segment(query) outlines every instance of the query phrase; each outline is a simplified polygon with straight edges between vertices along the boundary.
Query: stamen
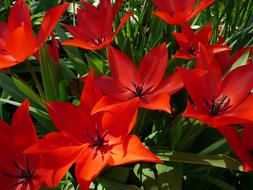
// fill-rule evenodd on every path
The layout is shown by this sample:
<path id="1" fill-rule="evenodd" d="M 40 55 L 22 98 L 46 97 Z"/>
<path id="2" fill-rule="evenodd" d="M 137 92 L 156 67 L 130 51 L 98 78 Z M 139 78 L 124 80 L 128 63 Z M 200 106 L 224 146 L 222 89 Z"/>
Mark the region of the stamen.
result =
<path id="1" fill-rule="evenodd" d="M 132 82 L 132 84 L 134 88 L 134 90 L 130 89 L 131 88 L 125 87 L 125 88 L 134 94 L 135 98 L 137 96 L 141 98 L 150 91 L 152 91 L 150 90 L 154 87 L 152 86 L 151 86 L 148 88 L 144 90 L 144 86 L 145 82 L 144 82 L 140 85 L 138 85 Z"/>
<path id="2" fill-rule="evenodd" d="M 194 47 L 190 47 L 188 50 L 189 54 L 194 55 L 196 54 L 196 49 Z"/>
<path id="3" fill-rule="evenodd" d="M 97 45 L 98 46 L 106 40 L 106 36 L 102 36 L 102 33 L 100 36 L 96 37 L 93 39 L 93 43 Z"/>
<path id="4" fill-rule="evenodd" d="M 231 108 L 232 105 L 230 105 L 230 100 L 228 96 L 224 95 L 221 96 L 223 97 L 216 99 L 214 98 L 210 101 L 212 102 L 205 101 L 206 104 L 211 115 L 215 115 L 214 116 L 223 114 L 226 111 L 230 108 Z"/>

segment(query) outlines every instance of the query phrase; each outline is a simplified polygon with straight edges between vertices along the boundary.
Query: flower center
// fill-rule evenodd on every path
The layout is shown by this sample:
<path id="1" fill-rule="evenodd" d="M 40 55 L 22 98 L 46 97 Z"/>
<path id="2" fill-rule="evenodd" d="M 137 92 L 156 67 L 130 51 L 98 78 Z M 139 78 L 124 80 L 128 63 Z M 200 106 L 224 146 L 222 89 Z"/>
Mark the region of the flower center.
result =
<path id="1" fill-rule="evenodd" d="M 17 171 L 15 174 L 9 173 L 4 173 L 3 175 L 11 178 L 15 178 L 19 181 L 18 182 L 13 184 L 9 186 L 9 189 L 15 188 L 20 185 L 25 185 L 29 183 L 33 176 L 35 172 L 35 168 L 30 169 L 29 163 L 26 157 L 24 157 L 25 165 L 25 167 L 21 167 L 16 161 L 12 161 Z"/>
<path id="2" fill-rule="evenodd" d="M 108 134 L 108 130 L 105 131 L 102 135 L 100 134 L 98 129 L 98 125 L 96 123 L 95 130 L 96 128 L 96 133 L 95 137 L 90 136 L 92 135 L 87 134 L 88 136 L 92 141 L 91 145 L 90 146 L 94 148 L 96 148 L 104 146 L 109 142 L 105 140 L 106 135 Z"/>
<path id="3" fill-rule="evenodd" d="M 253 157 L 253 149 L 252 148 L 248 148 L 248 152 L 251 157 Z"/>
<path id="4" fill-rule="evenodd" d="M 97 45 L 98 46 L 106 40 L 106 36 L 102 36 L 102 33 L 101 35 L 93 39 L 93 43 Z"/>
<path id="5" fill-rule="evenodd" d="M 206 104 L 208 108 L 210 114 L 214 116 L 223 114 L 226 111 L 230 108 L 231 108 L 232 105 L 230 105 L 230 98 L 228 96 L 224 95 L 223 94 L 221 98 L 214 99 L 214 98 L 209 102 L 206 101 Z"/>
<path id="6" fill-rule="evenodd" d="M 188 50 L 189 54 L 194 55 L 196 54 L 196 49 L 194 47 L 190 47 Z"/>
<path id="7" fill-rule="evenodd" d="M 132 89 L 131 89 L 127 87 L 125 88 L 128 90 L 133 93 L 135 97 L 139 97 L 141 98 L 146 94 L 151 91 L 151 89 L 154 87 L 152 86 L 144 90 L 144 83 L 143 83 L 140 85 L 138 85 L 134 83 L 132 83 L 132 84 L 134 88 Z"/>

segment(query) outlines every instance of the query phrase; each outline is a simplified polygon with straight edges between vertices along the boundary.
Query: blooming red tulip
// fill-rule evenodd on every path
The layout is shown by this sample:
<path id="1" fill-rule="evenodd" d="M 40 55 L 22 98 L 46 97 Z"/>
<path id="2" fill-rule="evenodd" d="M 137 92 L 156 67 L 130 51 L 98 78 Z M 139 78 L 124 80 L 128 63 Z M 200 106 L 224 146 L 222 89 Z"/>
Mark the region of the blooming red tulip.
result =
<path id="1" fill-rule="evenodd" d="M 1 156 L 0 159 L 0 188 L 3 190 L 9 190 L 7 189 L 16 190 L 37 190 L 41 186 L 44 173 L 42 173 L 40 166 L 40 156 L 38 155 L 32 156 L 23 154 L 23 151 L 35 143 L 37 139 L 35 128 L 29 115 L 29 102 L 27 99 L 17 110 L 14 114 L 11 126 L 0 120 L 0 140 L 1 144 L 0 151 Z"/>
<path id="2" fill-rule="evenodd" d="M 215 1 L 216 0 L 201 0 L 199 4 L 195 7 L 196 0 L 152 0 L 153 2 L 159 10 L 160 11 L 155 11 L 152 13 L 159 17 L 164 21 L 169 24 L 174 24 L 176 25 L 181 24 L 185 22 L 188 22 L 207 7 Z"/>
<path id="3" fill-rule="evenodd" d="M 218 129 L 224 136 L 234 152 L 241 160 L 243 163 L 243 170 L 248 172 L 249 171 L 253 171 L 253 138 L 252 140 L 253 132 L 253 127 L 252 123 L 248 124 L 243 125 L 242 134 L 243 135 L 239 135 L 237 129 L 231 126 L 223 126 Z"/>
<path id="4" fill-rule="evenodd" d="M 62 25 L 73 35 L 74 39 L 68 40 L 62 42 L 63 45 L 68 45 L 75 46 L 90 50 L 98 50 L 103 48 L 109 45 L 113 41 L 117 34 L 133 13 L 128 13 L 122 18 L 121 22 L 118 27 L 112 35 L 112 24 L 115 17 L 118 9 L 122 3 L 122 0 L 117 0 L 113 7 L 110 0 L 100 0 L 100 5 L 99 3 L 98 9 L 91 4 L 86 2 L 81 1 L 84 8 L 77 8 L 77 26 L 67 25 Z"/>
<path id="5" fill-rule="evenodd" d="M 194 107 L 188 102 L 186 110 L 184 114 L 185 117 L 191 117 L 199 120 L 214 127 L 232 124 L 239 124 L 248 120 L 253 120 L 253 113 L 250 108 L 253 106 L 253 95 L 249 93 L 253 87 L 253 66 L 252 64 L 239 67 L 230 72 L 223 78 L 221 70 L 214 58 L 210 55 L 203 45 L 200 45 L 200 55 L 198 59 L 197 68 L 207 70 L 207 74 L 203 76 L 197 76 L 195 72 L 182 68 L 177 67 L 185 87 L 194 103 Z"/>
<path id="6" fill-rule="evenodd" d="M 81 98 L 81 105 L 78 107 L 69 103 L 48 103 L 48 109 L 50 117 L 60 132 L 51 133 L 47 135 L 34 146 L 29 149 L 28 152 L 43 152 L 47 160 L 43 160 L 42 166 L 50 169 L 65 168 L 65 173 L 73 163 L 76 163 L 75 173 L 82 190 L 88 189 L 90 183 L 100 172 L 107 164 L 112 166 L 139 161 L 157 162 L 161 162 L 157 157 L 143 146 L 137 136 L 129 134 L 134 126 L 137 112 L 137 105 L 134 101 L 129 101 L 114 107 L 107 112 L 90 115 L 92 109 L 97 101 L 102 95 L 100 91 L 96 87 L 94 83 L 92 74 L 90 74 L 86 80 L 85 86 Z M 48 184 L 54 185 L 54 178 L 48 180 Z"/>
<path id="7" fill-rule="evenodd" d="M 207 25 L 202 28 L 197 32 L 193 33 L 195 32 L 193 31 L 188 23 L 184 23 L 182 26 L 182 33 L 180 33 L 174 32 L 173 34 L 176 40 L 180 47 L 180 51 L 177 51 L 175 55 L 174 56 L 175 58 L 192 59 L 196 58 L 199 54 L 199 45 L 197 44 L 201 43 L 204 45 L 214 53 L 231 50 L 226 46 L 221 44 L 217 44 L 211 45 L 209 43 L 211 39 L 212 35 L 212 27 L 211 25 Z"/>
<path id="8" fill-rule="evenodd" d="M 170 95 L 176 92 L 182 88 L 183 84 L 178 74 L 175 73 L 168 77 L 163 79 L 166 69 L 168 60 L 168 53 L 165 44 L 163 44 L 148 52 L 145 56 L 141 61 L 139 70 L 138 71 L 135 65 L 126 55 L 110 46 L 108 55 L 109 57 L 109 65 L 112 73 L 112 77 L 100 76 L 96 78 L 96 83 L 99 88 L 108 96 L 101 99 L 99 103 L 96 106 L 97 108 L 105 105 L 109 102 L 113 102 L 114 99 L 116 102 L 125 101 L 136 98 L 140 107 L 157 110 L 162 110 L 170 112 Z"/>
<path id="9" fill-rule="evenodd" d="M 57 22 L 63 13 L 67 8 L 69 4 L 65 3 L 59 6 L 53 8 L 48 11 L 44 17 L 39 31 L 35 39 L 32 29 L 32 25 L 29 10 L 27 6 L 23 0 L 18 0 L 15 4 L 11 9 L 8 19 L 8 23 L 0 22 L 0 69 L 7 68 L 15 65 L 24 61 L 28 57 L 34 54 L 40 47 L 50 34 L 54 27 Z"/>

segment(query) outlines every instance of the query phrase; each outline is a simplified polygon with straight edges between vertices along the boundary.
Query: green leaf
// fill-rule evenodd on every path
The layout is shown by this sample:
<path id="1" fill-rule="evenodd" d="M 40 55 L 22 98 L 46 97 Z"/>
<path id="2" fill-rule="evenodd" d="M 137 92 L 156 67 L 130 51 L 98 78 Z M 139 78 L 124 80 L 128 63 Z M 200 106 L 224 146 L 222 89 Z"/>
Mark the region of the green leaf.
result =
<path id="1" fill-rule="evenodd" d="M 13 80 L 17 87 L 28 97 L 35 102 L 41 106 L 41 107 L 46 108 L 42 100 L 39 95 L 36 94 L 33 89 L 29 86 L 23 81 L 14 77 L 12 77 Z"/>
<path id="2" fill-rule="evenodd" d="M 108 170 L 107 171 L 103 176 L 103 177 L 107 177 L 106 178 L 114 180 L 121 183 L 125 183 L 127 181 L 129 174 L 129 168 L 125 167 L 113 167 Z"/>
<path id="3" fill-rule="evenodd" d="M 46 45 L 44 45 L 40 50 L 40 64 L 42 80 L 45 94 L 45 99 L 49 101 L 57 101 L 59 96 L 59 92 L 58 87 L 59 89 L 59 84 L 62 78 L 62 76 L 60 68 L 60 64 L 57 64 L 54 59 L 49 53 Z"/>
<path id="4" fill-rule="evenodd" d="M 246 51 L 243 55 L 238 58 L 237 60 L 232 66 L 229 70 L 228 72 L 230 72 L 236 68 L 240 66 L 246 65 L 250 52 L 251 51 Z"/>
<path id="5" fill-rule="evenodd" d="M 213 155 L 209 156 L 205 156 L 191 153 L 182 152 L 178 152 L 162 150 L 157 150 L 151 149 L 152 152 L 156 153 L 156 154 L 161 160 L 165 161 L 169 161 L 181 163 L 197 164 L 204 165 L 209 165 L 215 167 L 225 168 L 233 170 L 243 171 L 241 163 L 237 160 L 226 155 L 222 154 Z"/>
<path id="6" fill-rule="evenodd" d="M 141 164 L 136 164 L 134 168 L 134 172 L 135 174 L 141 182 L 145 190 L 146 189 L 153 190 L 157 190 L 158 188 L 158 186 L 155 175 L 154 170 L 149 164 L 145 163 Z"/>
<path id="7" fill-rule="evenodd" d="M 109 178 L 100 177 L 99 180 L 99 184 L 97 188 L 97 190 L 140 190 L 137 186 L 133 185 L 128 185 L 122 184 L 112 180 L 108 179 Z"/>
<path id="8" fill-rule="evenodd" d="M 225 182 L 221 180 L 207 175 L 201 174 L 190 174 L 191 176 L 196 177 L 202 180 L 204 180 L 218 187 L 223 190 L 236 190 L 236 188 L 227 183 L 225 183 Z"/>
<path id="9" fill-rule="evenodd" d="M 176 164 L 171 164 L 171 162 L 169 166 L 160 164 L 156 164 L 157 173 L 158 177 L 157 176 L 157 181 L 159 185 L 159 190 L 181 190 L 182 188 L 182 181 L 183 175 L 182 168 L 177 166 Z"/>

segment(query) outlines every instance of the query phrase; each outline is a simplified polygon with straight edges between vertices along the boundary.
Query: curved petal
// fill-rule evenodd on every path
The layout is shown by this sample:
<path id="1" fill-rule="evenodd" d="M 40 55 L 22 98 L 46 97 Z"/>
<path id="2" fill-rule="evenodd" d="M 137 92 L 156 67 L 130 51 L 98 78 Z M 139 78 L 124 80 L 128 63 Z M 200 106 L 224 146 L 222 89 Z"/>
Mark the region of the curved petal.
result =
<path id="1" fill-rule="evenodd" d="M 57 102 L 53 103 L 47 103 L 49 115 L 56 127 L 65 135 L 73 140 L 74 142 L 85 143 L 89 142 L 90 140 L 87 135 L 87 133 L 91 135 L 92 134 L 94 134 L 95 130 L 94 126 L 91 120 L 90 115 L 82 111 L 82 109 L 69 103 L 65 102 Z"/>
<path id="2" fill-rule="evenodd" d="M 101 76 L 99 76 L 95 78 L 95 82 L 98 87 L 102 90 L 102 92 L 116 99 L 116 100 L 123 101 L 129 100 L 134 94 L 124 86 L 118 81 L 111 77 Z"/>
<path id="3" fill-rule="evenodd" d="M 176 59 L 196 59 L 197 57 L 197 55 L 193 55 L 189 53 L 178 51 L 177 51 L 173 57 Z"/>
<path id="4" fill-rule="evenodd" d="M 60 44 L 65 45 L 79 47 L 84 49 L 91 50 L 97 50 L 98 48 L 99 47 L 89 42 L 79 39 L 72 39 L 70 40 L 66 40 L 62 41 L 62 43 Z"/>
<path id="5" fill-rule="evenodd" d="M 24 101 L 16 111 L 13 116 L 12 121 L 11 131 L 13 136 L 13 142 L 15 145 L 19 147 L 23 150 L 34 144 L 38 138 L 37 137 L 36 131 L 33 123 L 31 118 L 29 114 L 29 101 L 28 99 Z"/>
<path id="6" fill-rule="evenodd" d="M 194 17 L 199 13 L 202 11 L 214 2 L 216 0 L 201 0 L 197 7 L 195 9 L 192 13 L 187 19 L 188 21 L 192 19 Z"/>
<path id="7" fill-rule="evenodd" d="M 245 65 L 237 68 L 233 70 L 227 74 L 222 82 L 220 91 L 230 98 L 230 101 L 231 105 L 235 106 L 238 105 L 250 92 L 252 88 L 253 90 L 253 65 L 251 64 L 247 65 Z"/>
<path id="8" fill-rule="evenodd" d="M 11 55 L 18 61 L 16 62 L 23 62 L 27 57 L 32 55 L 36 49 L 35 39 L 33 35 L 32 30 L 29 28 L 23 23 L 18 27 L 11 33 L 10 34 L 6 40 L 6 51 Z"/>
<path id="9" fill-rule="evenodd" d="M 169 24 L 178 25 L 184 23 L 186 18 L 186 13 L 177 13 L 172 16 L 169 14 L 165 12 L 159 11 L 154 11 L 151 13 L 157 16 L 165 22 Z"/>
<path id="10" fill-rule="evenodd" d="M 112 74 L 112 77 L 120 82 L 125 86 L 128 87 L 137 81 L 137 72 L 135 64 L 124 54 L 111 46 L 109 46 L 108 56 L 110 69 Z"/>
<path id="11" fill-rule="evenodd" d="M 11 9 L 10 13 L 8 17 L 8 27 L 10 32 L 12 32 L 16 30 L 16 28 L 20 27 L 21 25 L 25 25 L 30 33 L 32 32 L 32 25 L 31 21 L 30 12 L 28 7 L 25 3 L 24 0 L 17 0 L 17 1 Z"/>
<path id="12" fill-rule="evenodd" d="M 204 112 L 207 112 L 207 107 L 205 101 L 209 101 L 208 100 L 206 96 L 210 91 L 209 87 L 206 87 L 204 82 L 203 79 L 203 75 L 202 77 L 197 75 L 198 70 L 192 71 L 185 69 L 181 67 L 177 67 L 178 73 L 179 73 L 182 80 L 186 89 L 188 92 L 194 104 L 197 108 L 198 109 Z"/>
<path id="13" fill-rule="evenodd" d="M 208 45 L 210 40 L 211 40 L 212 34 L 212 26 L 213 25 L 209 24 L 205 26 L 200 29 L 197 33 L 195 37 L 196 39 L 204 45 Z"/>
<path id="14" fill-rule="evenodd" d="M 157 87 L 152 93 L 152 95 L 157 95 L 161 93 L 166 93 L 170 95 L 171 95 L 177 92 L 182 89 L 184 85 L 182 80 L 178 72 L 171 74 L 170 76 L 161 81 L 161 82 Z"/>
<path id="15" fill-rule="evenodd" d="M 96 150 L 89 148 L 85 151 L 83 151 L 79 158 L 76 162 L 76 166 L 75 171 L 78 183 L 79 182 L 85 183 L 83 182 L 86 181 L 86 185 L 96 177 L 102 170 L 107 164 L 107 163 L 110 158 L 109 154 L 105 153 L 105 154 L 99 150 L 96 151 Z"/>
<path id="16" fill-rule="evenodd" d="M 45 15 L 41 24 L 41 26 L 37 36 L 36 41 L 37 48 L 39 48 L 44 42 L 48 37 L 54 28 L 60 18 L 66 9 L 68 8 L 69 4 L 70 3 L 63 3 L 62 5 L 54 7 L 47 11 L 47 12 Z"/>
<path id="17" fill-rule="evenodd" d="M 92 115 L 102 111 L 107 111 L 109 110 L 114 106 L 120 102 L 116 102 L 112 97 L 108 96 L 103 96 L 96 104 L 93 108 L 91 113 Z"/>
<path id="18" fill-rule="evenodd" d="M 112 107 L 111 109 L 104 113 L 102 120 L 102 123 L 103 131 L 109 130 L 108 131 L 109 134 L 115 137 L 124 136 L 128 135 L 133 128 L 135 124 L 137 113 L 137 109 L 139 105 L 139 101 L 138 97 L 133 99 L 122 103 L 120 103 Z"/>
<path id="19" fill-rule="evenodd" d="M 102 93 L 99 88 L 95 85 L 94 76 L 94 72 L 92 69 L 86 79 L 84 88 L 83 89 L 80 99 L 80 108 L 85 112 L 88 114 L 90 114 L 93 108 L 98 101 L 102 96 Z"/>
<path id="20" fill-rule="evenodd" d="M 116 30 L 115 31 L 112 37 L 113 41 L 114 39 L 118 33 L 124 25 L 133 14 L 134 13 L 130 12 L 126 14 L 125 14 L 123 18 L 122 18 L 120 23 Z"/>
<path id="21" fill-rule="evenodd" d="M 163 77 L 167 67 L 168 57 L 168 52 L 165 43 L 164 43 L 161 45 L 156 47 L 150 51 L 145 55 L 141 61 L 139 71 L 139 76 L 141 84 L 144 84 L 147 88 L 150 87 L 154 88 L 158 86 L 161 81 Z"/>
<path id="22" fill-rule="evenodd" d="M 143 99 L 140 99 L 140 107 L 147 108 L 145 109 L 158 110 L 162 110 L 166 112 L 171 113 L 170 99 L 170 95 L 166 93 L 162 93 L 164 94 L 159 94 L 155 96 L 151 95 L 149 95 Z"/>
<path id="23" fill-rule="evenodd" d="M 124 164 L 132 163 L 135 162 L 139 162 L 143 161 L 148 162 L 162 163 L 162 161 L 155 155 L 144 146 L 136 135 L 130 135 L 129 137 L 124 140 L 123 144 L 117 145 L 114 146 L 111 151 L 111 154 L 110 154 L 112 158 L 108 163 L 113 166 Z"/>
<path id="24" fill-rule="evenodd" d="M 248 151 L 253 149 L 253 142 L 252 138 L 253 132 L 253 127 L 252 123 L 250 124 L 246 124 L 243 126 L 242 135 L 242 146 L 246 148 Z"/>

